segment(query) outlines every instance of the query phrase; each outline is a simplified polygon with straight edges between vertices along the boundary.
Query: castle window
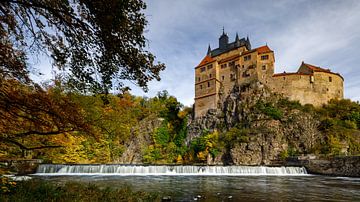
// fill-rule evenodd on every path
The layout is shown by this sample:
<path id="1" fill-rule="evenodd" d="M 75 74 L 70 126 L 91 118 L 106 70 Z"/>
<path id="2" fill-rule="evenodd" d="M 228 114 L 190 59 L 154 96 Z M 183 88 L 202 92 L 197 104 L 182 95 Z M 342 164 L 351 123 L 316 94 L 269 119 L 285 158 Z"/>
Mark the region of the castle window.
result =
<path id="1" fill-rule="evenodd" d="M 244 61 L 247 61 L 251 59 L 251 55 L 246 55 L 248 56 L 244 56 Z"/>
<path id="2" fill-rule="evenodd" d="M 225 76 L 222 76 L 222 81 L 226 80 L 225 79 Z"/>
<path id="3" fill-rule="evenodd" d="M 242 65 L 242 68 L 244 68 L 244 65 Z"/>
<path id="4" fill-rule="evenodd" d="M 211 64 L 207 66 L 208 71 L 210 69 L 212 69 L 213 65 Z"/>
<path id="5" fill-rule="evenodd" d="M 332 77 L 329 77 L 329 82 L 332 82 Z"/>
<path id="6" fill-rule="evenodd" d="M 230 80 L 233 81 L 235 80 L 235 75 L 234 74 L 230 74 Z"/>
<path id="7" fill-rule="evenodd" d="M 262 70 L 266 70 L 266 65 L 262 65 Z"/>
<path id="8" fill-rule="evenodd" d="M 198 77 L 198 82 L 200 82 L 200 77 Z"/>
<path id="9" fill-rule="evenodd" d="M 250 64 L 248 68 L 251 69 L 255 69 L 256 66 L 253 64 L 251 66 Z"/>
<path id="10" fill-rule="evenodd" d="M 209 78 L 212 78 L 212 74 L 209 74 Z"/>
<path id="11" fill-rule="evenodd" d="M 206 70 L 206 69 L 207 68 L 203 67 L 200 69 L 202 73 L 203 72 Z"/>
<path id="12" fill-rule="evenodd" d="M 283 77 L 283 80 L 286 80 L 286 77 Z"/>
<path id="13" fill-rule="evenodd" d="M 208 87 L 210 87 L 210 82 L 206 83 L 208 84 Z"/>
<path id="14" fill-rule="evenodd" d="M 221 67 L 221 69 L 223 69 L 227 67 L 227 64 L 222 64 Z"/>
<path id="15" fill-rule="evenodd" d="M 249 74 L 246 70 L 244 73 L 243 71 L 242 77 L 249 77 L 250 76 L 250 72 Z"/>
<path id="16" fill-rule="evenodd" d="M 261 60 L 268 60 L 269 58 L 269 56 L 267 55 L 262 55 L 261 58 Z"/>
<path id="17" fill-rule="evenodd" d="M 235 66 L 235 62 L 233 61 L 231 62 L 229 62 L 228 66 L 230 67 L 234 67 Z"/>
<path id="18" fill-rule="evenodd" d="M 200 85 L 200 89 L 202 89 L 202 85 Z"/>

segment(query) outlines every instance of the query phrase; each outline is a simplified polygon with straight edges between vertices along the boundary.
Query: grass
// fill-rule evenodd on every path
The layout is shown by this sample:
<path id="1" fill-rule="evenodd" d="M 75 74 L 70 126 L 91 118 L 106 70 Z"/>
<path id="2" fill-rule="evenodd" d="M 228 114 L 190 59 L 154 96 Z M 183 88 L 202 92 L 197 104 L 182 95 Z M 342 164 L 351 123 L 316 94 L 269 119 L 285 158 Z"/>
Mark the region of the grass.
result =
<path id="1" fill-rule="evenodd" d="M 31 181 L 19 182 L 17 183 L 15 188 L 9 192 L 5 193 L 0 193 L 0 200 L 5 202 L 9 201 L 14 202 L 30 201 L 34 202 L 39 201 L 55 201 L 59 202 L 66 201 L 128 201 L 160 201 L 159 195 L 155 193 L 137 192 L 133 192 L 130 188 L 126 187 L 118 189 L 108 187 L 106 188 L 101 188 L 95 185 L 91 184 L 86 185 L 78 183 L 66 183 L 65 185 L 61 185 L 44 181 L 38 180 L 29 180 Z"/>

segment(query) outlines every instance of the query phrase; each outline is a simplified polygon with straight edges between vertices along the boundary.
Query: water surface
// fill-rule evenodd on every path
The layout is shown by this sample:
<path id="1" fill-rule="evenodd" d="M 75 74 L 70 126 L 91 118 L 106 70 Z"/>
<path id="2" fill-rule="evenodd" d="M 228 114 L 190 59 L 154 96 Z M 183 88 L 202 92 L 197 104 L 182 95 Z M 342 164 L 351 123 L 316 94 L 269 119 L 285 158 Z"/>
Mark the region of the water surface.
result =
<path id="1" fill-rule="evenodd" d="M 78 182 L 88 184 L 95 184 L 102 187 L 107 187 L 118 188 L 128 186 L 135 191 L 157 192 L 162 196 L 170 196 L 175 201 L 272 201 L 360 201 L 360 178 L 352 178 L 332 177 L 312 175 L 294 176 L 130 176 L 108 175 L 54 175 L 52 176 L 40 175 L 34 177 L 55 183 Z"/>

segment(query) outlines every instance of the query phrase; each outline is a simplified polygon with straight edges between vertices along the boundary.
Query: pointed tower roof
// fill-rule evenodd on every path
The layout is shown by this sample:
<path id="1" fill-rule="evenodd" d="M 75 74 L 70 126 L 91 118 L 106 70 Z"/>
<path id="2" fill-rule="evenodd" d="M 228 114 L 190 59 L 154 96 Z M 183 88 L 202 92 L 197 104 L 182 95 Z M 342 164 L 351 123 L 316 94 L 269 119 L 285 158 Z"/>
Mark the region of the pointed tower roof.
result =
<path id="1" fill-rule="evenodd" d="M 235 41 L 239 41 L 239 37 L 237 32 L 236 34 Z"/>
<path id="2" fill-rule="evenodd" d="M 211 48 L 209 43 L 207 54 L 209 56 L 211 56 Z"/>

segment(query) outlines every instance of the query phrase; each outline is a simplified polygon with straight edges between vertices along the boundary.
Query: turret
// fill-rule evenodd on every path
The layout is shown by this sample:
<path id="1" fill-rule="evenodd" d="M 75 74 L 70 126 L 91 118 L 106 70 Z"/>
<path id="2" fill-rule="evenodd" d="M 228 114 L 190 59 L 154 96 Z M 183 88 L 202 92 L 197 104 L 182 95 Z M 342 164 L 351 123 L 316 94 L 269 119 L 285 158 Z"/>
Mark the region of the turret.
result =
<path id="1" fill-rule="evenodd" d="M 228 44 L 229 38 L 225 32 L 224 33 L 224 29 L 223 27 L 223 32 L 219 39 L 219 48 L 224 50 L 225 49 L 227 48 Z"/>
<path id="2" fill-rule="evenodd" d="M 210 43 L 208 47 L 207 55 L 211 57 L 211 50 Z"/>

